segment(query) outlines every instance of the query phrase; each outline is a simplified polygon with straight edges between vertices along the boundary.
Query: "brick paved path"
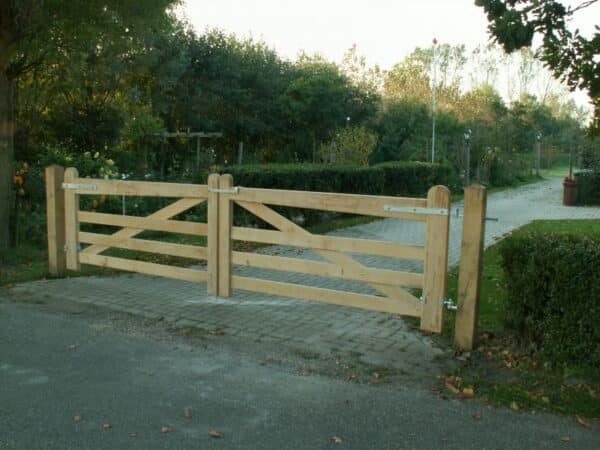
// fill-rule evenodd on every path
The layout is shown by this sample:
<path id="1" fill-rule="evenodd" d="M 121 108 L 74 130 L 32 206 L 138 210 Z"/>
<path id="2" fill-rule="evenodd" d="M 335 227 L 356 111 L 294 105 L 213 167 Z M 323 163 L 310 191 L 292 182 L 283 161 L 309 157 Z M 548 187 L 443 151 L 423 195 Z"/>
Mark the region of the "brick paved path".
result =
<path id="1" fill-rule="evenodd" d="M 236 290 L 232 298 L 224 299 L 206 296 L 205 285 L 134 274 L 125 274 L 110 278 L 90 277 L 41 281 L 23 284 L 14 288 L 12 292 L 43 298 L 47 301 L 59 301 L 64 298 L 95 304 L 151 318 L 164 317 L 180 326 L 192 326 L 208 330 L 221 329 L 229 336 L 238 337 L 246 342 L 262 343 L 293 351 L 297 350 L 325 354 L 351 354 L 365 363 L 389 366 L 404 370 L 417 377 L 435 372 L 442 351 L 428 338 L 422 336 L 398 316 L 300 300 L 270 296 Z M 531 185 L 490 195 L 488 199 L 488 217 L 498 217 L 498 222 L 486 222 L 486 247 L 506 233 L 534 219 L 600 218 L 600 208 L 566 207 L 561 206 L 562 188 L 558 177 Z M 421 223 L 386 219 L 332 233 L 337 235 L 416 243 L 424 241 L 424 227 Z M 235 267 L 236 274 L 370 293 L 370 288 L 361 284 L 312 276 L 259 269 Z M 362 256 L 357 258 L 366 265 L 407 270 L 421 270 L 416 265 L 388 258 Z M 461 230 L 461 219 L 452 218 L 449 263 L 456 264 L 459 258 Z M 261 250 L 266 253 L 305 258 L 321 259 L 311 251 L 279 247 L 271 247 Z M 461 203 L 455 203 L 452 210 L 461 209 Z"/>

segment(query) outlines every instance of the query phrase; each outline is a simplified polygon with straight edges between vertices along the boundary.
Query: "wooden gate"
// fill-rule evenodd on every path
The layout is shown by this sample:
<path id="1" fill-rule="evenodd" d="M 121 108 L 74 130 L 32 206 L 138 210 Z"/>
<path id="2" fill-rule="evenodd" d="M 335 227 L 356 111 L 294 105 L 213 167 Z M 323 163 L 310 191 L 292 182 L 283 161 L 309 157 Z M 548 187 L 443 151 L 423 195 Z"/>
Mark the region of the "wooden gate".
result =
<path id="1" fill-rule="evenodd" d="M 207 282 L 208 294 L 229 297 L 233 288 L 412 316 L 421 317 L 421 329 L 439 333 L 442 328 L 447 273 L 450 195 L 446 186 L 435 186 L 430 189 L 426 198 L 406 198 L 235 187 L 231 176 L 211 174 L 206 185 L 79 178 L 76 169 L 51 166 L 46 171 L 48 214 L 48 237 L 50 270 L 57 275 L 66 269 L 78 270 L 82 263 L 197 282 Z M 312 234 L 269 207 L 279 206 L 419 221 L 426 222 L 425 245 L 403 244 L 381 241 Z M 79 195 L 97 195 L 142 196 L 178 198 L 174 202 L 146 217 L 99 213 L 79 210 Z M 364 282 L 374 288 L 375 294 L 365 294 L 262 279 L 231 274 L 233 265 L 271 269 Z M 99 255 L 109 247 L 138 250 L 207 261 L 206 271 Z M 318 261 L 277 256 L 233 250 L 232 241 L 243 241 L 310 248 L 326 261 Z M 367 254 L 422 262 L 423 272 L 417 273 L 367 267 L 354 258 L 350 254 Z M 149 230 L 207 236 L 207 246 L 177 244 L 136 238 L 143 230 Z M 235 203 L 268 224 L 274 229 L 262 229 L 234 226 L 233 207 Z M 207 201 L 207 223 L 172 220 L 175 216 L 202 203 Z M 80 222 L 123 227 L 111 235 L 79 231 Z"/>

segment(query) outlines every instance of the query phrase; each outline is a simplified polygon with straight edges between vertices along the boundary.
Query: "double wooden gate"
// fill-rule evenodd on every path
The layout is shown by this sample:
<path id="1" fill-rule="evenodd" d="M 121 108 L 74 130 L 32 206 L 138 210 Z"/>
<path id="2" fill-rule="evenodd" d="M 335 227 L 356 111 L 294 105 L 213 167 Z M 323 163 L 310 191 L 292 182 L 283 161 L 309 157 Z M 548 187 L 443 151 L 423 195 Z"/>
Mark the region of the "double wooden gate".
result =
<path id="1" fill-rule="evenodd" d="M 231 175 L 210 174 L 207 185 L 79 178 L 76 169 L 51 166 L 46 169 L 49 261 L 51 273 L 60 274 L 66 269 L 79 270 L 81 263 L 196 282 L 206 282 L 208 294 L 230 297 L 232 288 L 419 317 L 422 330 L 441 332 L 446 288 L 448 252 L 450 194 L 445 186 L 435 186 L 430 189 L 426 198 L 406 198 L 235 187 Z M 313 234 L 274 210 L 270 206 L 309 209 L 425 222 L 425 243 L 420 245 Z M 167 206 L 145 217 L 80 211 L 78 198 L 83 195 L 168 197 L 176 199 Z M 231 272 L 234 265 L 287 271 L 318 276 L 364 282 L 372 287 L 373 293 L 367 294 L 236 275 Z M 102 255 L 105 250 L 113 247 L 176 256 L 206 261 L 206 270 L 173 266 Z M 312 249 L 322 260 L 294 258 L 234 250 L 234 240 Z M 417 261 L 423 265 L 420 273 L 369 267 L 359 262 L 353 254 L 363 254 Z M 206 236 L 206 246 L 170 243 L 135 237 L 146 230 Z M 234 226 L 234 203 L 267 224 L 271 229 Z M 177 220 L 172 218 L 207 201 L 206 223 Z M 105 234 L 80 231 L 80 222 L 121 227 L 116 233 Z"/>

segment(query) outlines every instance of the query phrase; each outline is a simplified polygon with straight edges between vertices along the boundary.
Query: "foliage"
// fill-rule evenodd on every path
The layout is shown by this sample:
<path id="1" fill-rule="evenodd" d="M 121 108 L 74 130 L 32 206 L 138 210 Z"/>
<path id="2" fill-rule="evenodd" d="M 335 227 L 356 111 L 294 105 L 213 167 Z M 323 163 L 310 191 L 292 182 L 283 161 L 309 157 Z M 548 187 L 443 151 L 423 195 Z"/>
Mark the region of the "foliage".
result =
<path id="1" fill-rule="evenodd" d="M 515 330 L 520 338 L 534 344 L 543 356 L 556 363 L 571 363 L 598 367 L 600 363 L 600 329 L 596 326 L 600 315 L 600 274 L 596 269 L 600 264 L 600 235 L 584 237 L 546 233 L 518 233 L 503 241 L 500 249 L 508 290 L 505 318 L 507 326 Z"/>
<path id="2" fill-rule="evenodd" d="M 319 160 L 337 164 L 350 164 L 362 166 L 368 165 L 369 157 L 373 151 L 377 143 L 378 138 L 376 134 L 362 125 L 361 127 L 346 127 L 337 129 L 332 132 L 332 137 L 330 141 L 320 147 L 319 152 Z"/>
<path id="3" fill-rule="evenodd" d="M 483 7 L 490 23 L 489 30 L 495 39 L 508 52 L 531 46 L 535 34 L 540 34 L 543 39 L 543 44 L 537 56 L 552 70 L 556 77 L 564 80 L 571 90 L 579 89 L 587 90 L 595 109 L 595 118 L 592 128 L 597 133 L 600 129 L 600 79 L 597 75 L 600 71 L 600 61 L 598 57 L 600 46 L 600 33 L 596 26 L 596 31 L 590 39 L 583 36 L 576 30 L 569 30 L 569 21 L 577 11 L 589 6 L 598 0 L 583 2 L 575 8 L 567 7 L 561 2 L 553 0 L 540 1 L 534 0 L 476 0 L 476 5 Z"/>
<path id="4" fill-rule="evenodd" d="M 591 169 L 588 171 L 577 172 L 575 178 L 577 182 L 577 200 L 579 204 L 586 205 L 600 205 L 600 171 Z"/>

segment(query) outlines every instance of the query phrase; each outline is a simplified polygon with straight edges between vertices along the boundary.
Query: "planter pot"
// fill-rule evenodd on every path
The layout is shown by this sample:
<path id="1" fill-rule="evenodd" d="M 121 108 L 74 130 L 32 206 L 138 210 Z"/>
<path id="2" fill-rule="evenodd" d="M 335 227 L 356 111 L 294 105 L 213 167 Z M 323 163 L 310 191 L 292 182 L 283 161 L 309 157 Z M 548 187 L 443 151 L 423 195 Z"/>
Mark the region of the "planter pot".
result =
<path id="1" fill-rule="evenodd" d="M 576 205 L 577 199 L 577 183 L 575 180 L 571 181 L 565 180 L 563 183 L 563 205 L 567 206 L 571 206 Z"/>

